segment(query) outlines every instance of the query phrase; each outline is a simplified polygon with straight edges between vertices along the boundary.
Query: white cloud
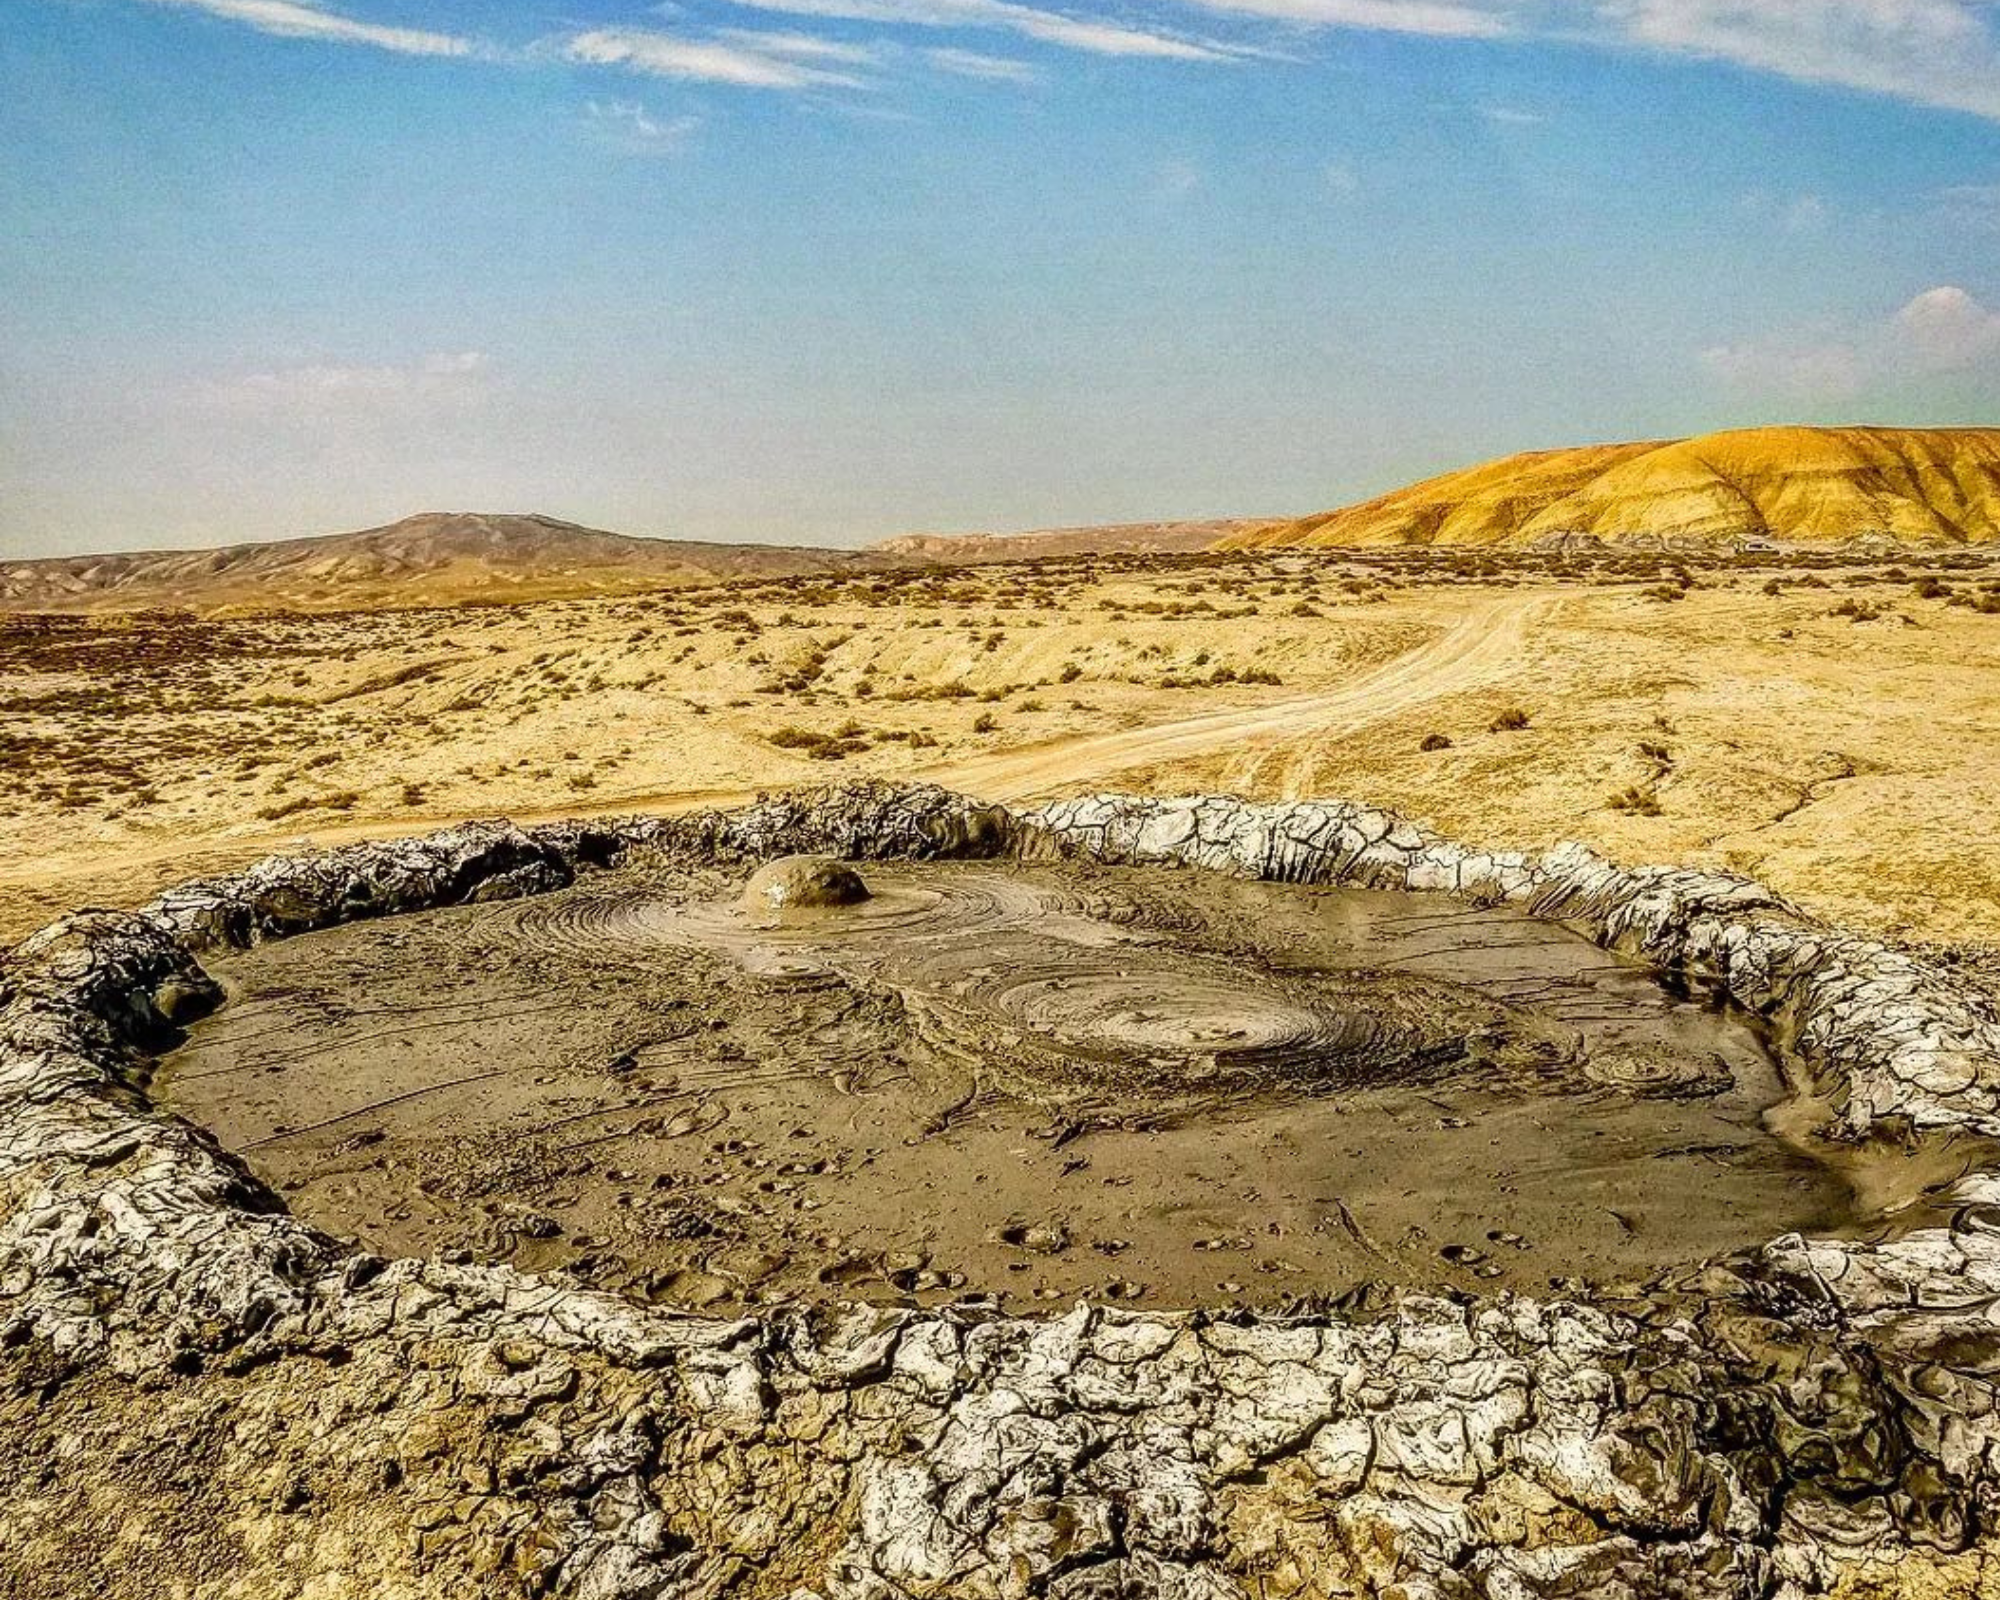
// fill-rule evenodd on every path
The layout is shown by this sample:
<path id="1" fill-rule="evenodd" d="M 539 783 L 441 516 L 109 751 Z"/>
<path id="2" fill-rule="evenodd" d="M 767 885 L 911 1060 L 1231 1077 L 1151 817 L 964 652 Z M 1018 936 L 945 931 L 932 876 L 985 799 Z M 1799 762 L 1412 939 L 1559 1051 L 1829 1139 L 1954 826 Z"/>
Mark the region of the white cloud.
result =
<path id="1" fill-rule="evenodd" d="M 309 363 L 202 380 L 192 386 L 193 397 L 209 407 L 238 413 L 253 412 L 270 414 L 367 410 L 412 403 L 428 404 L 462 400 L 478 392 L 487 380 L 490 363 L 483 351 L 436 352 L 404 364 L 356 365 Z"/>
<path id="2" fill-rule="evenodd" d="M 366 23 L 295 0 L 152 0 L 152 3 L 196 10 L 276 36 L 370 46 L 398 53 L 426 56 L 466 56 L 475 52 L 471 41 L 459 36 L 431 31 Z"/>
<path id="3" fill-rule="evenodd" d="M 614 28 L 588 31 L 571 37 L 562 48 L 566 58 L 581 64 L 622 67 L 656 76 L 775 90 L 798 90 L 828 87 L 858 88 L 866 85 L 850 73 L 833 71 L 797 60 L 794 53 L 704 39 L 692 39 L 645 29 Z"/>
<path id="4" fill-rule="evenodd" d="M 1977 367 L 2000 357 L 2000 312 L 1987 307 L 1962 287 L 1947 285 L 1928 290 L 1911 300 L 1897 313 L 1893 324 L 1911 358 L 1927 371 L 1954 371 Z"/>
<path id="5" fill-rule="evenodd" d="M 1351 198 L 1359 194 L 1362 186 L 1358 175 L 1350 164 L 1343 161 L 1335 161 L 1327 164 L 1323 173 L 1325 183 L 1331 192 L 1343 198 Z"/>
<path id="6" fill-rule="evenodd" d="M 1039 82 L 1042 75 L 1030 64 L 1011 57 L 1002 57 L 958 48 L 942 47 L 924 50 L 923 56 L 936 70 L 977 80 L 1027 85 Z"/>
<path id="7" fill-rule="evenodd" d="M 1718 346 L 1701 352 L 1700 363 L 1731 388 L 1804 400 L 1850 399 L 1878 385 L 1949 373 L 1991 371 L 2000 378 L 2000 314 L 1960 286 L 1943 285 L 1921 292 L 1881 323 L 1822 331 L 1807 337 Z"/>
<path id="8" fill-rule="evenodd" d="M 1173 34 L 1072 17 L 1002 0 L 738 0 L 751 8 L 794 15 L 826 17 L 894 25 L 945 28 L 990 28 L 1010 31 L 1049 44 L 1100 55 L 1188 60 L 1221 60 L 1245 53 L 1211 41 L 1186 39 Z"/>
<path id="9" fill-rule="evenodd" d="M 1718 59 L 1804 81 L 1837 85 L 2000 120 L 2000 40 L 1992 26 L 1992 0 L 1597 0 L 1599 16 L 1617 38 L 1652 49 Z"/>
<path id="10" fill-rule="evenodd" d="M 631 154 L 666 155 L 680 152 L 701 125 L 701 119 L 689 114 L 661 121 L 638 103 L 614 100 L 607 102 L 587 102 L 584 113 L 612 145 Z"/>
<path id="11" fill-rule="evenodd" d="M 1538 112 L 1506 106 L 1491 106 L 1482 108 L 1480 114 L 1488 121 L 1499 126 L 1527 127 L 1543 125 L 1549 120 L 1547 116 Z"/>

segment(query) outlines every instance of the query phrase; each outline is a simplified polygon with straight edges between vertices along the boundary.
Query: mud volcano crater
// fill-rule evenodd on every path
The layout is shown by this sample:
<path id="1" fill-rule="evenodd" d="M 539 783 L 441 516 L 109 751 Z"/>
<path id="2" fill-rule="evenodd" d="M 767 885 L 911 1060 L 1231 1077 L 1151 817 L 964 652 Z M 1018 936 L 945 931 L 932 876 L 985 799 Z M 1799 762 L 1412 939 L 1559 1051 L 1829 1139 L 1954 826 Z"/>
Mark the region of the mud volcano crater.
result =
<path id="1" fill-rule="evenodd" d="M 547 895 L 342 926 L 211 960 L 230 1000 L 160 1066 L 153 1093 L 245 1154 L 301 1218 L 376 1251 L 550 1269 L 651 1302 L 694 1308 L 838 1299 L 932 1304 L 978 1296 L 1012 1308 L 1091 1297 L 1161 1306 L 1313 1304 L 1374 1279 L 1482 1291 L 1627 1283 L 1796 1228 L 1844 1228 L 1872 1220 L 1835 1150 L 1780 1138 L 1765 1124 L 1786 1090 L 1755 1020 L 1521 910 L 1353 887 L 1314 887 L 1070 860 L 852 862 L 805 854 L 727 868 L 666 848 Z"/>
<path id="2" fill-rule="evenodd" d="M 1688 868 L 1621 868 L 1575 845 L 1533 855 L 1465 847 L 1365 805 L 1090 797 L 1011 814 L 932 789 L 853 786 L 699 815 L 516 828 L 500 822 L 280 858 L 178 887 L 139 910 L 66 916 L 0 961 L 0 1592 L 118 1596 L 220 1592 L 799 1597 L 1397 1596 L 1401 1600 L 1754 1599 L 1984 1593 L 2000 1525 L 2000 1031 L 1991 998 L 1944 966 L 1819 922 L 1753 882 Z M 743 897 L 758 870 L 802 852 L 842 862 L 767 877 L 818 889 Z"/>

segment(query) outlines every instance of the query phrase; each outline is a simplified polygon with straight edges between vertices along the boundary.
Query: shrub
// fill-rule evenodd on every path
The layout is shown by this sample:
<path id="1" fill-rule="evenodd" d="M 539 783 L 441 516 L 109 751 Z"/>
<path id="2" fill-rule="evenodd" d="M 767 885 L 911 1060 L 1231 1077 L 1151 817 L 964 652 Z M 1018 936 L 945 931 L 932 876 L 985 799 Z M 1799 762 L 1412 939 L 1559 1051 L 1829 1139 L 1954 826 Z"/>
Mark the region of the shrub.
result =
<path id="1" fill-rule="evenodd" d="M 972 731 L 981 734 L 990 733 L 998 728 L 998 719 L 992 713 L 982 713 L 975 720 L 972 726 Z"/>
<path id="2" fill-rule="evenodd" d="M 1498 713 L 1489 726 L 1489 732 L 1507 732 L 1525 730 L 1530 724 L 1530 719 L 1527 713 L 1518 707 L 1510 707 Z"/>
<path id="3" fill-rule="evenodd" d="M 1427 753 L 1451 748 L 1454 742 L 1447 736 L 1438 732 L 1434 732 L 1425 736 L 1420 744 L 1420 750 Z"/>

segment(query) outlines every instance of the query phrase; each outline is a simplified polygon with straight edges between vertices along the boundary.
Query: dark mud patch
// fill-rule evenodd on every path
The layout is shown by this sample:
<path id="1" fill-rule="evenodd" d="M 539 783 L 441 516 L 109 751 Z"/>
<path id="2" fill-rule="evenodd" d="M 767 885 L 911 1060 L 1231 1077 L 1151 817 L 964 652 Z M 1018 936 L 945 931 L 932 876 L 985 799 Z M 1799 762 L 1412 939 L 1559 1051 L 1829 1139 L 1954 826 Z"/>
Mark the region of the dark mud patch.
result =
<path id="1" fill-rule="evenodd" d="M 716 872 L 633 866 L 548 897 L 350 925 L 215 959 L 231 1001 L 164 1063 L 154 1093 L 243 1153 L 305 1219 L 386 1254 L 447 1253 L 570 1272 L 588 1282 L 672 1304 L 995 1295 L 1014 1308 L 1083 1296 L 1158 1304 L 1286 1304 L 1380 1280 L 1478 1290 L 1631 1281 L 1797 1229 L 1829 1231 L 1868 1223 L 1832 1153 L 1766 1133 L 1764 1117 L 1786 1094 L 1754 1029 L 1549 923 L 1436 898 L 1233 882 L 1206 875 L 1078 867 L 868 866 L 865 899 L 792 911 L 742 901 L 743 881 Z"/>

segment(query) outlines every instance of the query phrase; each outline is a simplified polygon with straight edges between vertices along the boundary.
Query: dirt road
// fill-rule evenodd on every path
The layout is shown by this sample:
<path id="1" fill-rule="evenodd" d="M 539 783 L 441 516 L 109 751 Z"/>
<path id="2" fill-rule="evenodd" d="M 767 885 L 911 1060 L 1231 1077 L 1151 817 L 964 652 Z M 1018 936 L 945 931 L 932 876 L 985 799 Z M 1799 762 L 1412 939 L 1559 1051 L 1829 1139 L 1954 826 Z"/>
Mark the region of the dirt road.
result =
<path id="1" fill-rule="evenodd" d="M 1531 624 L 1559 604 L 1557 596 L 1508 593 L 1470 597 L 1456 619 L 1429 641 L 1353 678 L 1338 688 L 1255 706 L 1238 706 L 1112 732 L 1056 738 L 1035 744 L 933 763 L 910 774 L 983 799 L 1015 802 L 1109 784 L 1120 772 L 1231 750 L 1240 756 L 1229 781 L 1242 788 L 1274 759 L 1303 782 L 1313 753 L 1325 740 L 1398 716 L 1443 694 L 1502 679 L 1519 664 L 1521 644 Z M 0 866 L 0 924 L 8 938 L 19 936 L 75 902 L 129 901 L 194 871 L 219 871 L 301 843 L 301 828 L 291 823 L 220 830 L 205 840 L 178 835 L 109 847 L 99 841 L 82 842 L 73 853 L 46 851 Z M 701 806 L 733 806 L 753 800 L 759 789 L 690 788 L 605 791 L 544 810 L 509 808 L 516 821 L 528 823 L 578 816 L 682 811 Z M 392 816 L 323 820 L 309 832 L 320 846 L 417 832 L 494 811 L 489 806 L 471 811 L 411 810 Z"/>
<path id="2" fill-rule="evenodd" d="M 1528 626 L 1555 606 L 1557 597 L 1508 595 L 1471 601 L 1463 617 L 1437 637 L 1336 689 L 1253 708 L 1235 708 L 1110 733 L 1068 738 L 935 765 L 916 774 L 979 798 L 1007 802 L 1039 797 L 1111 777 L 1120 771 L 1229 750 L 1246 751 L 1247 778 L 1263 760 L 1282 754 L 1290 741 L 1339 735 L 1397 716 L 1436 697 L 1500 678 L 1515 661 Z"/>

